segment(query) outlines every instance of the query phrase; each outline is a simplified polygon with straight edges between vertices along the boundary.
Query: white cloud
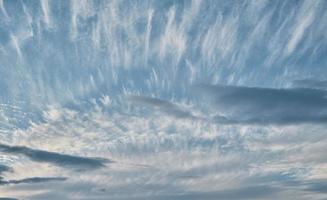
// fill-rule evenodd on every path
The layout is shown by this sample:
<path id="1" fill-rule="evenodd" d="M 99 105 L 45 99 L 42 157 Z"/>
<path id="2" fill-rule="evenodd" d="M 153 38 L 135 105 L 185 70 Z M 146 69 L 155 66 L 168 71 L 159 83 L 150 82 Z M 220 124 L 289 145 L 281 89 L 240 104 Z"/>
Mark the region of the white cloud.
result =
<path id="1" fill-rule="evenodd" d="M 286 55 L 289 55 L 293 53 L 296 48 L 303 37 L 305 32 L 312 23 L 314 21 L 315 15 L 315 9 L 317 2 L 308 1 L 304 1 L 299 14 L 298 15 L 297 22 L 294 29 L 290 39 L 287 45 L 286 51 Z"/>

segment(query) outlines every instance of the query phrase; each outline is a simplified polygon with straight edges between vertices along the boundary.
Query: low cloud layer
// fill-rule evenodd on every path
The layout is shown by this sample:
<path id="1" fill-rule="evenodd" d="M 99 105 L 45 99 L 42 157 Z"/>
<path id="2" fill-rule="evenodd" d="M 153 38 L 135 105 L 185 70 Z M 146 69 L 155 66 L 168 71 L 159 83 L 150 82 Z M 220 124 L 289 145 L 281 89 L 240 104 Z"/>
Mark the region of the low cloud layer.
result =
<path id="1" fill-rule="evenodd" d="M 128 98 L 127 99 L 134 104 L 148 107 L 152 108 L 157 109 L 162 112 L 169 115 L 173 116 L 177 118 L 187 118 L 192 119 L 196 118 L 189 112 L 184 110 L 177 105 L 171 102 L 163 100 L 156 98 L 141 96 L 128 96 Z"/>
<path id="2" fill-rule="evenodd" d="M 202 85 L 197 87 L 200 94 L 205 94 L 211 105 L 212 109 L 219 113 L 219 118 L 225 117 L 225 122 L 232 123 L 266 124 L 270 123 L 275 124 L 286 124 L 309 123 L 327 123 L 327 92 L 323 90 L 318 89 L 300 88 L 280 89 L 238 86 L 218 85 Z"/>
<path id="3" fill-rule="evenodd" d="M 296 80 L 292 82 L 292 86 L 294 87 L 303 88 L 309 88 L 322 89 L 327 90 L 327 80 L 323 80 L 307 79 L 302 79 L 300 80 Z"/>
<path id="4" fill-rule="evenodd" d="M 0 178 L 0 185 L 8 185 L 13 184 L 30 183 L 40 183 L 45 182 L 60 181 L 64 181 L 68 178 L 62 177 L 31 177 L 33 178 L 28 178 L 16 180 L 1 180 Z"/>
<path id="5" fill-rule="evenodd" d="M 0 164 L 0 175 L 4 172 L 12 171 L 12 168 L 5 165 Z"/>
<path id="6" fill-rule="evenodd" d="M 0 151 L 4 152 L 5 153 L 23 155 L 34 161 L 39 162 L 43 162 L 48 163 L 59 166 L 68 168 L 81 170 L 86 169 L 95 169 L 99 168 L 104 167 L 106 162 L 113 162 L 108 159 L 98 158 L 83 157 L 64 154 L 39 150 L 34 149 L 22 146 L 11 146 L 3 144 L 0 144 Z"/>

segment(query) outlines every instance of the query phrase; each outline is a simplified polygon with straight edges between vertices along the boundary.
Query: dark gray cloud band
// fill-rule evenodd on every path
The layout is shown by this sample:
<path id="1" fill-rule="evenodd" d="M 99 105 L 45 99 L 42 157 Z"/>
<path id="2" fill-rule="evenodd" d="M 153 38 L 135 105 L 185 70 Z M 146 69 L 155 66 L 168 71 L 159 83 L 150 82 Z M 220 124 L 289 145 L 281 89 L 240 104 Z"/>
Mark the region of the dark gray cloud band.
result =
<path id="1" fill-rule="evenodd" d="M 25 183 L 41 183 L 45 182 L 60 181 L 64 181 L 68 179 L 65 177 L 31 177 L 33 178 L 28 178 L 16 180 L 0 180 L 0 185 L 18 184 Z"/>
<path id="2" fill-rule="evenodd" d="M 175 117 L 178 118 L 187 118 L 192 119 L 197 118 L 190 113 L 190 112 L 184 110 L 177 105 L 171 102 L 164 100 L 163 100 L 156 98 L 141 96 L 129 96 L 127 99 L 131 102 L 135 104 L 141 105 L 143 106 L 155 108 L 161 111 L 162 112 Z"/>
<path id="3" fill-rule="evenodd" d="M 12 170 L 12 168 L 8 166 L 0 164 L 0 175 L 4 172 L 11 172 Z"/>
<path id="4" fill-rule="evenodd" d="M 22 146 L 11 146 L 3 144 L 0 144 L 0 151 L 7 153 L 14 154 L 18 154 L 23 155 L 34 161 L 39 162 L 43 162 L 48 163 L 59 166 L 64 167 L 80 170 L 87 169 L 95 169 L 100 168 L 105 166 L 105 163 L 112 162 L 114 162 L 108 159 L 99 158 L 83 157 L 64 154 L 59 153 L 40 150 L 38 150 Z"/>
<path id="5" fill-rule="evenodd" d="M 323 89 L 327 90 L 327 80 L 323 80 L 307 79 L 302 79 L 300 80 L 296 80 L 292 82 L 292 86 L 294 87 L 301 88 L 308 88 Z"/>
<path id="6" fill-rule="evenodd" d="M 220 113 L 218 116 L 218 121 L 225 123 L 256 123 L 260 124 L 271 123 L 278 124 L 301 123 L 327 123 L 327 91 L 318 89 L 302 88 L 277 89 L 269 88 L 217 85 L 201 85 L 196 87 L 199 94 L 205 95 L 211 104 L 211 108 Z"/>

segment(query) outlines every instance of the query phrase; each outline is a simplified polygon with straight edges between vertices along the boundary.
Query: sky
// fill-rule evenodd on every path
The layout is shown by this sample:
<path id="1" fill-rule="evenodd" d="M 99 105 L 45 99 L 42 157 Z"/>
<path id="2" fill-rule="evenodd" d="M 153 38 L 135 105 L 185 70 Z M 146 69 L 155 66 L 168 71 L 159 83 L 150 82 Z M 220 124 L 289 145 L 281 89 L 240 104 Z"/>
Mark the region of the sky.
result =
<path id="1" fill-rule="evenodd" d="M 88 0 L 0 0 L 0 200 L 125 200 L 129 199 L 152 200 L 183 200 L 294 199 L 327 200 L 327 0 L 282 0 L 278 1 L 258 0 L 247 1 L 201 0 L 116 0 L 110 1 Z"/>

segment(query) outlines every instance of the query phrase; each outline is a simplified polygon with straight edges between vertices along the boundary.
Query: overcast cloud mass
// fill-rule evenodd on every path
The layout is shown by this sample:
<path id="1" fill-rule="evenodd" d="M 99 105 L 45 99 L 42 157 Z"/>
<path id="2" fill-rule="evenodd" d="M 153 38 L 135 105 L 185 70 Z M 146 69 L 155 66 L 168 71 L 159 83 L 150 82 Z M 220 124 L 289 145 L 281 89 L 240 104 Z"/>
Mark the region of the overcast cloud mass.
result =
<path id="1" fill-rule="evenodd" d="M 147 200 L 196 200 L 278 199 L 315 200 L 327 199 L 327 5 L 326 0 L 275 0 L 232 1 L 220 0 L 117 0 L 109 1 L 87 0 L 0 0 L 0 200 L 128 200 L 132 199 Z"/>

